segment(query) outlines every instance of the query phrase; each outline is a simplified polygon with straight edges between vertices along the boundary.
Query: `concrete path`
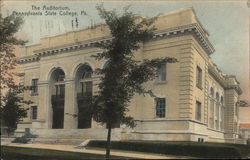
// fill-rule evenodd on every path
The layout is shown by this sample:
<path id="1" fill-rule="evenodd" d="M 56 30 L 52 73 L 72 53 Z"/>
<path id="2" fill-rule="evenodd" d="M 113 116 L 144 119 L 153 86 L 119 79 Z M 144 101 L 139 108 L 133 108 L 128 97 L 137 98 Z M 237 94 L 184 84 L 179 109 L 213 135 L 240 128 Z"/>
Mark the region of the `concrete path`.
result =
<path id="1" fill-rule="evenodd" d="M 3 143 L 0 145 L 9 146 L 22 147 L 27 148 L 46 149 L 62 151 L 77 152 L 83 153 L 98 154 L 105 155 L 105 150 L 101 149 L 94 149 L 90 148 L 86 149 L 79 149 L 72 145 L 63 145 L 45 144 L 27 144 L 9 143 Z M 191 157 L 174 156 L 170 155 L 164 155 L 149 153 L 138 152 L 126 151 L 116 150 L 112 150 L 111 153 L 111 155 L 124 157 L 128 157 L 136 159 L 177 159 L 186 159 Z"/>

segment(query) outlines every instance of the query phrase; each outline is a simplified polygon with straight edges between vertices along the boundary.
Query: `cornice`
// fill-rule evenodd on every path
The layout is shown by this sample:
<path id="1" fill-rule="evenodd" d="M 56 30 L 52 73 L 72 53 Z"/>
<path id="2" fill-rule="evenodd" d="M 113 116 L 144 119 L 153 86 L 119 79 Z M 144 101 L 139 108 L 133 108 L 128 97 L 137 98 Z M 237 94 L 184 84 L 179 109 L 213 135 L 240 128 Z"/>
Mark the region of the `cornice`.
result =
<path id="1" fill-rule="evenodd" d="M 236 91 L 239 95 L 242 94 L 242 90 L 239 85 L 239 83 L 236 79 L 236 77 L 234 77 L 237 83 L 238 84 L 232 85 L 233 84 L 228 84 L 227 79 L 228 78 L 230 77 L 226 75 L 221 75 L 223 74 L 219 71 L 218 71 L 217 67 L 213 66 L 210 64 L 208 67 L 208 71 L 211 76 L 225 89 L 232 89 L 236 90 Z"/>
<path id="2" fill-rule="evenodd" d="M 19 64 L 29 63 L 37 61 L 39 61 L 41 57 L 51 56 L 54 55 L 66 53 L 81 50 L 87 49 L 95 47 L 96 42 L 97 43 L 104 43 L 112 40 L 112 36 L 108 36 L 100 38 L 96 39 L 93 39 L 89 41 L 79 42 L 67 45 L 50 48 L 39 50 L 34 51 L 33 55 L 31 56 L 23 57 L 16 59 Z M 190 24 L 171 28 L 164 30 L 159 30 L 155 31 L 155 35 L 153 37 L 152 41 L 162 39 L 169 38 L 186 35 L 193 35 L 198 42 L 206 52 L 209 55 L 213 53 L 214 49 L 204 33 L 202 27 L 198 24 L 200 23 L 192 23 L 194 24 Z"/>
<path id="3" fill-rule="evenodd" d="M 204 32 L 200 24 L 198 23 L 194 23 L 192 24 L 191 24 L 175 27 L 164 30 L 156 31 L 154 36 L 153 39 L 154 40 L 158 38 L 167 38 L 180 36 L 188 34 L 190 34 L 194 36 L 198 42 L 206 52 L 208 55 L 212 54 L 215 50 L 212 45 L 209 41 L 204 33 Z"/>
<path id="4" fill-rule="evenodd" d="M 36 62 L 40 60 L 40 57 L 35 55 L 31 55 L 31 56 L 20 57 L 16 58 L 16 62 L 19 64 L 23 64 L 28 63 Z"/>
<path id="5" fill-rule="evenodd" d="M 226 86 L 226 84 L 225 77 L 218 72 L 214 66 L 209 65 L 208 68 L 208 73 L 221 85 L 224 89 Z"/>

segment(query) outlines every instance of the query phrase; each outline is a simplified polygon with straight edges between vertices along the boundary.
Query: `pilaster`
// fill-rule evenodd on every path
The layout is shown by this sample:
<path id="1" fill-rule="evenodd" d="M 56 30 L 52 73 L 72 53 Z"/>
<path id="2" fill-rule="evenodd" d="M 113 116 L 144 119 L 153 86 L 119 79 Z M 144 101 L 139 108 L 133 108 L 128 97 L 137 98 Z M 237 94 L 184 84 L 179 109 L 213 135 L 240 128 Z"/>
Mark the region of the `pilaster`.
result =
<path id="1" fill-rule="evenodd" d="M 209 89 L 208 74 L 208 64 L 206 61 L 205 66 L 205 72 L 204 70 L 205 78 L 205 83 L 204 87 L 205 85 L 204 89 L 205 93 L 204 102 L 204 123 L 208 124 L 209 122 L 209 108 L 208 110 L 209 104 L 209 97 L 208 99 L 209 95 Z"/>
<path id="2" fill-rule="evenodd" d="M 77 113 L 78 115 L 77 107 L 76 96 L 75 87 L 75 83 L 74 79 L 70 78 L 71 79 L 65 79 L 65 93 L 64 116 L 64 129 L 76 129 L 77 127 L 77 120 L 78 122 Z"/>
<path id="3" fill-rule="evenodd" d="M 179 87 L 180 88 L 179 93 L 179 102 L 180 110 L 179 115 L 181 119 L 191 119 L 192 117 L 193 91 L 194 73 L 194 66 L 193 68 L 194 61 L 194 56 L 191 50 L 191 43 L 189 48 L 182 48 L 180 54 L 180 61 L 179 59 L 180 67 Z"/>
<path id="4" fill-rule="evenodd" d="M 38 120 L 43 121 L 45 121 L 45 128 L 51 128 L 52 124 L 52 108 L 50 104 L 49 84 L 49 82 L 47 81 L 39 81 L 38 84 L 38 94 L 39 98 L 38 115 Z"/>

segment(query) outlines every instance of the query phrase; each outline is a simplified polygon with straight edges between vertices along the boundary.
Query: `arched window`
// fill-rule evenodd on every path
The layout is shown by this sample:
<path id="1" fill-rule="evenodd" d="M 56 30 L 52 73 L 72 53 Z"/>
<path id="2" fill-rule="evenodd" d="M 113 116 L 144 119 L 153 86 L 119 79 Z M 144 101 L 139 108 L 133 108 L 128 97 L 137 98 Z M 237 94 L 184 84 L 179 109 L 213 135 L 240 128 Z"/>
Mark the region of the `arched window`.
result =
<path id="1" fill-rule="evenodd" d="M 50 80 L 50 84 L 52 87 L 51 89 L 52 93 L 51 97 L 52 111 L 52 128 L 56 129 L 59 128 L 63 128 L 64 120 L 64 108 L 65 90 L 65 74 L 63 70 L 59 68 L 58 68 L 52 72 Z"/>
<path id="2" fill-rule="evenodd" d="M 91 128 L 91 122 L 92 116 L 90 113 L 90 105 L 92 98 L 93 83 L 92 80 L 93 73 L 92 69 L 89 65 L 85 64 L 82 64 L 78 69 L 76 73 L 76 79 L 75 77 L 76 87 L 77 96 L 78 114 L 78 128 Z"/>

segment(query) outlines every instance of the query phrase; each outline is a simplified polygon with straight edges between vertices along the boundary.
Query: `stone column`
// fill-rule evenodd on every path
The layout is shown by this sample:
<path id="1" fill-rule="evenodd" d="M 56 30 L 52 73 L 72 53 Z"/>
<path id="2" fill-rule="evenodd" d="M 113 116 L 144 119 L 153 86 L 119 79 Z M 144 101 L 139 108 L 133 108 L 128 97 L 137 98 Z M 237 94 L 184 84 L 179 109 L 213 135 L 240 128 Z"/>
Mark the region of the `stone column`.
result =
<path id="1" fill-rule="evenodd" d="M 47 81 L 39 81 L 38 85 L 39 95 L 38 94 L 39 98 L 38 115 L 38 120 L 46 122 L 45 123 L 44 128 L 52 128 L 52 112 L 51 101 L 49 89 L 49 82 Z"/>
<path id="2" fill-rule="evenodd" d="M 74 79 L 65 79 L 65 94 L 64 111 L 64 129 L 76 129 L 77 127 L 77 108 L 75 87 L 75 83 Z"/>

